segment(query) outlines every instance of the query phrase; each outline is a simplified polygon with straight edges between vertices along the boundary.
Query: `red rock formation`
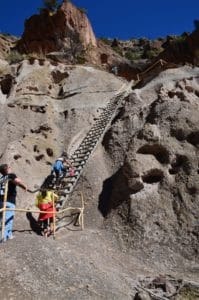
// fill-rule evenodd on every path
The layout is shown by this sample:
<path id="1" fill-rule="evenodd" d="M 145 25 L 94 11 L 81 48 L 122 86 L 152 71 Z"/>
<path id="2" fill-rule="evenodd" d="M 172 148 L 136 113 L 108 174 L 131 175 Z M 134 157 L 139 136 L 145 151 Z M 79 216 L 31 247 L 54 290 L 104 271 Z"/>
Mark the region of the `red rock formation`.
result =
<path id="1" fill-rule="evenodd" d="M 97 45 L 96 39 L 89 21 L 86 15 L 67 0 L 65 0 L 60 8 L 56 13 L 52 14 L 48 10 L 44 10 L 40 15 L 34 15 L 26 21 L 25 26 L 25 30 L 20 41 L 18 43 L 16 48 L 23 53 L 43 53 L 45 54 L 54 51 L 63 51 L 70 48 L 70 49 L 78 46 L 78 50 L 84 50 L 90 47 L 96 47 Z"/>
<path id="2" fill-rule="evenodd" d="M 109 46 L 96 39 L 89 21 L 86 15 L 81 10 L 77 8 L 69 1 L 65 0 L 62 5 L 57 11 L 56 13 L 52 13 L 48 10 L 43 10 L 41 14 L 38 15 L 34 15 L 26 21 L 24 34 L 22 36 L 21 40 L 18 41 L 16 48 L 20 53 L 35 53 L 48 54 L 47 56 L 52 59 L 60 61 L 78 63 L 82 63 L 87 62 L 102 66 L 104 68 L 110 71 L 113 66 L 118 66 L 119 72 L 118 71 L 119 76 L 123 76 L 129 79 L 134 78 L 137 71 L 137 67 L 132 67 L 129 61 L 116 52 Z"/>
<path id="3" fill-rule="evenodd" d="M 157 58 L 158 59 L 162 58 L 163 59 L 169 62 L 176 63 L 188 63 L 195 64 L 199 65 L 199 30 L 195 30 L 193 33 L 188 36 L 183 39 L 183 35 L 181 38 L 177 39 L 173 39 L 172 41 L 168 41 L 168 44 L 166 48 Z"/>
<path id="4" fill-rule="evenodd" d="M 135 72 L 134 68 L 130 67 L 129 61 L 122 57 L 110 47 L 99 41 L 97 42 L 88 18 L 84 13 L 67 0 L 65 0 L 60 8 L 54 14 L 50 14 L 48 10 L 43 10 L 42 14 L 32 16 L 25 24 L 25 31 L 21 39 L 16 46 L 17 50 L 22 53 L 37 53 L 48 54 L 48 57 L 56 60 L 77 63 L 89 62 L 101 66 L 110 71 L 113 65 L 117 65 L 119 68 L 119 75 L 124 76 L 129 79 L 133 77 Z M 50 52 L 55 52 L 52 54 L 49 55 Z"/>

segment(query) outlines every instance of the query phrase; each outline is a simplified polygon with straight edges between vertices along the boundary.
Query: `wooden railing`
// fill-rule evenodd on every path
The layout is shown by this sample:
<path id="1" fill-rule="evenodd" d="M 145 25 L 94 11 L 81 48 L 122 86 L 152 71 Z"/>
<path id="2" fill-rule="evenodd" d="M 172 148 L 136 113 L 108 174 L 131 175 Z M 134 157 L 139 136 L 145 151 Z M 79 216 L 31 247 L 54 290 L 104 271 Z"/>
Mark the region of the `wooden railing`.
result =
<path id="1" fill-rule="evenodd" d="M 160 66 L 163 66 L 169 63 L 161 59 L 157 61 L 152 65 L 142 72 L 138 73 L 137 76 L 137 80 L 140 81 L 144 78 L 141 78 L 150 71 L 155 67 L 160 64 Z"/>

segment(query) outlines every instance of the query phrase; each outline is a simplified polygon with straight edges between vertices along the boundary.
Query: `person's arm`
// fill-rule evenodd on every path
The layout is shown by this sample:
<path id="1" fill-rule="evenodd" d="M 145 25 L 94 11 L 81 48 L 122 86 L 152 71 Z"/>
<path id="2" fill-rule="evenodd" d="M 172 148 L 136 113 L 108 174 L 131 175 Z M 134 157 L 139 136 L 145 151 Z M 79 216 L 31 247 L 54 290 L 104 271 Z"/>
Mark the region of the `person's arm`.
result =
<path id="1" fill-rule="evenodd" d="M 55 203 L 58 199 L 59 197 L 57 194 L 53 193 Z"/>
<path id="2" fill-rule="evenodd" d="M 26 185 L 23 183 L 21 179 L 17 177 L 17 179 L 16 177 L 13 181 L 16 185 L 20 187 L 26 191 L 27 189 Z"/>
<path id="3" fill-rule="evenodd" d="M 73 167 L 72 163 L 68 160 L 66 160 L 66 164 L 67 163 L 69 167 L 73 168 Z"/>

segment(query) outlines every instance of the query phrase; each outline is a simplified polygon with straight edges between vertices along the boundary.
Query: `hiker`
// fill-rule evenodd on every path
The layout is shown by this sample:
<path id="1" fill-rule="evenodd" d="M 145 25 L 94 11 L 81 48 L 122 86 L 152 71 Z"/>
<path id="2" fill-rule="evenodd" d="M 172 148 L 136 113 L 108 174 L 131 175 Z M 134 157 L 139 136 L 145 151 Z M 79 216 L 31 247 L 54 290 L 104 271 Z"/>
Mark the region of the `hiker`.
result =
<path id="1" fill-rule="evenodd" d="M 118 74 L 118 67 L 116 66 L 112 66 L 111 71 L 113 74 L 117 76 Z"/>
<path id="2" fill-rule="evenodd" d="M 41 211 L 49 212 L 53 212 L 53 201 L 56 202 L 58 198 L 58 195 L 51 191 L 43 190 L 41 191 L 40 191 L 36 197 L 36 201 L 35 204 Z M 40 213 L 38 218 L 38 222 L 39 222 L 41 227 L 42 233 L 43 236 L 47 237 L 53 233 L 53 213 Z M 56 209 L 54 206 L 54 210 L 56 211 Z"/>
<path id="3" fill-rule="evenodd" d="M 60 178 L 61 177 L 69 170 L 69 172 L 70 176 L 74 176 L 74 169 L 71 163 L 67 157 L 63 156 L 59 158 L 58 158 L 52 166 L 51 171 L 51 175 L 54 175 L 55 173 L 56 178 Z"/>
<path id="4" fill-rule="evenodd" d="M 7 199 L 6 204 L 6 208 L 12 208 L 14 209 L 16 205 L 16 199 L 17 191 L 16 186 L 20 187 L 26 191 L 27 189 L 26 185 L 24 184 L 20 178 L 18 178 L 16 174 L 12 172 L 11 167 L 7 164 L 3 164 L 1 165 L 0 166 L 0 172 L 2 175 L 0 178 L 0 208 L 3 208 L 3 204 L 4 198 L 5 188 L 7 180 L 9 180 L 8 182 Z M 15 212 L 13 211 L 6 211 L 5 220 L 5 226 L 4 237 L 0 238 L 4 241 L 8 240 L 13 238 L 12 230 L 13 226 L 13 221 Z M 1 214 L 1 220 L 2 218 L 2 212 Z"/>

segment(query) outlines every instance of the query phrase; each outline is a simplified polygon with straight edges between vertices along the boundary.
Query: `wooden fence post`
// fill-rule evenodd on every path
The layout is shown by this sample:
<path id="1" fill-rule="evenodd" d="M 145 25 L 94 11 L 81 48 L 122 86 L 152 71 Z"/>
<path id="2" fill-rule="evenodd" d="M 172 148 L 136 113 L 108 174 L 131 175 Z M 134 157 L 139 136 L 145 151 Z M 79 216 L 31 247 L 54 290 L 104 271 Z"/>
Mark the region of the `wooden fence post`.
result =
<path id="1" fill-rule="evenodd" d="M 55 239 L 55 235 L 56 225 L 56 221 L 55 218 L 56 220 L 55 207 L 55 203 L 54 192 L 52 192 L 53 207 L 53 239 Z"/>
<path id="2" fill-rule="evenodd" d="M 5 185 L 5 189 L 3 201 L 3 205 L 2 218 L 2 241 L 5 241 L 4 232 L 5 232 L 5 228 L 6 214 L 6 204 L 7 200 L 8 186 L 8 179 Z"/>
<path id="3" fill-rule="evenodd" d="M 81 196 L 81 205 L 82 203 L 81 208 L 81 230 L 84 230 L 84 199 L 83 194 L 84 193 L 80 192 Z"/>

